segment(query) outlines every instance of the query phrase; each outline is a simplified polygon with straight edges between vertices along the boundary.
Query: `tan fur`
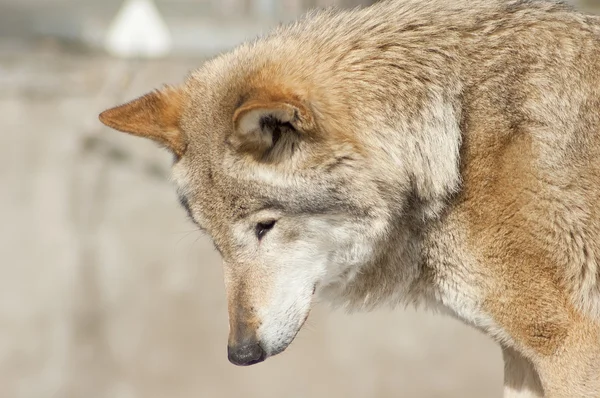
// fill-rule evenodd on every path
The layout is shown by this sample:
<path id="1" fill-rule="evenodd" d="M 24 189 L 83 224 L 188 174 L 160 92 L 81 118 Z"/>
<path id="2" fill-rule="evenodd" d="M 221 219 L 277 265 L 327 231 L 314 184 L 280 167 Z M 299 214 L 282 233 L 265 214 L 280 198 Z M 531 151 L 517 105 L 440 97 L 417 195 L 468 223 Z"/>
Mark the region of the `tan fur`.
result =
<path id="1" fill-rule="evenodd" d="M 100 120 L 105 124 L 117 130 L 143 137 L 152 139 L 169 148 L 178 156 L 184 155 L 186 145 L 184 137 L 179 132 L 179 121 L 184 100 L 180 90 L 166 86 L 162 91 L 154 91 L 124 105 L 107 110 L 100 115 Z"/>
<path id="2" fill-rule="evenodd" d="M 263 295 L 268 287 L 263 285 L 263 290 L 256 290 L 244 289 L 243 287 L 247 282 L 252 280 L 251 270 L 241 276 L 241 278 L 231 274 L 231 268 L 226 264 L 224 264 L 225 272 L 225 284 L 227 292 L 228 302 L 228 311 L 230 323 L 229 346 L 233 345 L 237 342 L 255 338 L 255 333 L 261 323 L 255 308 L 251 303 L 260 304 Z M 247 297 L 252 294 L 255 297 Z"/>
<path id="3" fill-rule="evenodd" d="M 208 232 L 226 261 L 232 331 L 230 345 L 241 339 L 238 333 L 252 335 L 268 356 L 283 351 L 307 317 L 313 292 L 350 308 L 369 308 L 386 303 L 412 302 L 436 307 L 482 330 L 504 347 L 506 397 L 600 397 L 600 19 L 581 14 L 560 3 L 541 0 L 400 0 L 383 2 L 362 10 L 320 12 L 212 60 L 193 73 L 175 95 L 156 94 L 104 113 L 102 120 L 114 128 L 155 139 L 171 148 L 180 157 L 173 169 L 179 192 L 194 221 Z M 256 228 L 276 220 L 262 238 Z"/>

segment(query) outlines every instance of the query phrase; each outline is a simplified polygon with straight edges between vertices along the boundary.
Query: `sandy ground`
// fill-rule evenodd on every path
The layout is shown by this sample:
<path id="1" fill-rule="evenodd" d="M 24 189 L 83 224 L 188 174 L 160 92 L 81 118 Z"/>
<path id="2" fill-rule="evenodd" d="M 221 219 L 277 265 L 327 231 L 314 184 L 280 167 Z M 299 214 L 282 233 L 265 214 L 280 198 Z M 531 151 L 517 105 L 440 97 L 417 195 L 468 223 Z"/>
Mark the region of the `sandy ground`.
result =
<path id="1" fill-rule="evenodd" d="M 22 45 L 0 41 L 0 221 L 0 398 L 74 398 L 311 397 L 501 397 L 502 368 L 500 351 L 485 336 L 448 318 L 404 309 L 349 315 L 317 305 L 306 327 L 288 351 L 253 368 L 236 368 L 226 360 L 227 321 L 220 261 L 209 242 L 193 229 L 178 204 L 168 177 L 171 156 L 151 143 L 108 130 L 100 126 L 96 115 L 104 108 L 140 94 L 164 82 L 178 82 L 200 59 L 177 59 L 149 62 L 125 62 L 91 54 L 61 51 L 53 42 Z"/>

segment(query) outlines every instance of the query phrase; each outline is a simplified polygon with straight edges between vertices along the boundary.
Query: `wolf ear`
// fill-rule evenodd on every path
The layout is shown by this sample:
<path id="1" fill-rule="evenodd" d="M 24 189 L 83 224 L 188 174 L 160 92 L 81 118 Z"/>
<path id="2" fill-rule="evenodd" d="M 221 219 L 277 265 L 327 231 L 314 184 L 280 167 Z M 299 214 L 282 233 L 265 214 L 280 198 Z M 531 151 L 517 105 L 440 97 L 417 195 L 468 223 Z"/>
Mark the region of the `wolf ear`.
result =
<path id="1" fill-rule="evenodd" d="M 106 125 L 117 130 L 153 140 L 165 146 L 178 156 L 182 156 L 185 151 L 187 145 L 179 124 L 183 106 L 183 92 L 179 89 L 167 86 L 161 90 L 151 92 L 130 102 L 105 111 L 99 115 L 100 121 Z"/>
<path id="2" fill-rule="evenodd" d="M 277 145 L 279 141 L 288 143 L 302 136 L 309 136 L 315 128 L 314 117 L 306 106 L 296 101 L 278 101 L 250 100 L 239 107 L 235 112 L 233 118 L 234 133 L 229 141 L 239 150 L 252 153 L 261 156 Z"/>

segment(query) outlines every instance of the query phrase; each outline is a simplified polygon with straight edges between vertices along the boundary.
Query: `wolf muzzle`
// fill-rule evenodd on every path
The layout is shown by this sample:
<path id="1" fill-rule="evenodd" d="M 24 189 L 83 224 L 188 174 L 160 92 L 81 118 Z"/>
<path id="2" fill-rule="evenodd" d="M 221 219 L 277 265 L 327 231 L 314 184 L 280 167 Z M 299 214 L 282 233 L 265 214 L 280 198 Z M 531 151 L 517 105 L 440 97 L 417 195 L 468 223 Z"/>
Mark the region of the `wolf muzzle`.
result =
<path id="1" fill-rule="evenodd" d="M 230 314 L 230 332 L 228 342 L 228 358 L 231 363 L 240 366 L 246 366 L 255 364 L 264 361 L 267 356 L 266 352 L 261 345 L 256 332 L 260 324 L 255 317 L 252 311 L 249 311 L 243 307 L 235 307 L 236 311 Z"/>

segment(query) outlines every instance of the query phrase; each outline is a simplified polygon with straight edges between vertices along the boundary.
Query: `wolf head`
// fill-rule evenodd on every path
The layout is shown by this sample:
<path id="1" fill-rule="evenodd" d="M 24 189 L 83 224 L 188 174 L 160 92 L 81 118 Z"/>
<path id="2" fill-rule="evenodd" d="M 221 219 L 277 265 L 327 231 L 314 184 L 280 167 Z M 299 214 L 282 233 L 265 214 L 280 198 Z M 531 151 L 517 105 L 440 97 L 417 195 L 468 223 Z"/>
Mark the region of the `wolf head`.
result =
<path id="1" fill-rule="evenodd" d="M 351 280 L 362 264 L 372 258 L 375 246 L 385 230 L 385 205 L 377 195 L 376 182 L 367 178 L 369 163 L 351 140 L 327 132 L 307 100 L 293 93 L 271 92 L 270 88 L 215 98 L 216 93 L 209 93 L 197 74 L 184 87 L 165 88 L 103 113 L 100 118 L 105 124 L 120 130 L 154 139 L 170 149 L 175 155 L 173 174 L 181 202 L 194 222 L 209 234 L 223 258 L 230 321 L 229 358 L 234 363 L 242 365 L 252 364 L 284 350 L 292 341 L 308 315 L 314 293 Z"/>
<path id="2" fill-rule="evenodd" d="M 206 63 L 180 86 L 164 88 L 100 114 L 101 122 L 118 130 L 155 140 L 174 153 L 173 177 L 182 203 L 193 221 L 211 237 L 223 260 L 230 323 L 229 360 L 237 365 L 250 365 L 283 351 L 292 341 L 308 316 L 315 293 L 340 302 L 368 305 L 393 292 L 408 291 L 420 272 L 411 241 L 416 224 L 436 213 L 440 204 L 457 183 L 458 129 L 454 109 L 446 104 L 443 96 L 420 85 L 413 87 L 383 70 L 377 58 L 371 73 L 367 66 L 356 72 L 356 59 L 349 58 L 344 70 L 332 70 L 333 61 L 339 67 L 350 48 L 318 46 L 282 44 L 275 36 L 267 45 L 248 45 Z"/>

